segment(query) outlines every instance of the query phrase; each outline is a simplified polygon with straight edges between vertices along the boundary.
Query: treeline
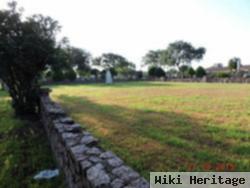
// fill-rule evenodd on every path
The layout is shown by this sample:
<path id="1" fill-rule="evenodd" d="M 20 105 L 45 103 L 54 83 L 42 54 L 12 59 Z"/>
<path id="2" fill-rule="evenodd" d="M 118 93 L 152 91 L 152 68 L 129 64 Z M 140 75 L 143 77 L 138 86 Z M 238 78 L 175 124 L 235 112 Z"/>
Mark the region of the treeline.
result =
<path id="1" fill-rule="evenodd" d="M 183 41 L 177 41 L 170 43 L 166 49 L 149 50 L 142 59 L 142 66 L 146 67 L 148 71 L 136 70 L 135 64 L 119 54 L 109 53 L 104 53 L 98 57 L 94 57 L 88 52 L 82 49 L 70 46 L 67 39 L 63 39 L 58 45 L 53 59 L 53 63 L 49 65 L 47 70 L 43 74 L 43 80 L 59 81 L 68 80 L 73 81 L 77 79 L 105 80 L 105 71 L 109 69 L 113 77 L 121 79 L 131 79 L 154 78 L 201 78 L 208 74 L 202 66 L 198 66 L 195 70 L 192 66 L 192 61 L 200 61 L 204 56 L 207 50 L 203 47 L 195 48 L 191 43 Z M 241 65 L 241 60 L 237 57 L 229 59 L 228 66 L 229 72 L 218 72 L 207 75 L 213 77 L 229 77 L 235 74 L 238 65 Z M 221 64 L 215 66 L 222 67 L 224 66 Z"/>
<path id="2" fill-rule="evenodd" d="M 161 77 L 162 76 L 172 77 L 176 77 L 178 76 L 183 78 L 186 77 L 192 77 L 196 75 L 197 77 L 201 77 L 205 75 L 205 70 L 203 67 L 199 67 L 195 70 L 193 69 L 191 65 L 192 61 L 200 61 L 203 57 L 206 51 L 204 47 L 200 47 L 196 48 L 191 45 L 193 44 L 183 41 L 175 41 L 177 42 L 170 43 L 166 49 L 154 50 L 149 51 L 143 58 L 144 65 L 150 66 L 149 67 L 149 76 Z M 168 70 L 165 74 L 164 69 L 167 68 Z"/>
<path id="3" fill-rule="evenodd" d="M 109 69 L 113 77 L 117 77 L 121 79 L 140 79 L 146 75 L 151 78 L 170 77 L 203 77 L 206 73 L 203 67 L 198 67 L 195 71 L 191 65 L 191 61 L 198 61 L 202 59 L 205 53 L 205 47 L 194 48 L 190 43 L 182 41 L 177 41 L 169 45 L 166 49 L 162 50 L 149 51 L 143 58 L 143 66 L 145 66 L 149 69 L 146 73 L 141 70 L 136 72 L 136 67 L 134 63 L 128 60 L 124 57 L 118 54 L 110 53 L 105 53 L 98 57 L 94 57 L 88 52 L 82 49 L 70 46 L 67 40 L 64 39 L 59 45 L 53 58 L 53 62 L 43 74 L 43 79 L 56 81 L 69 80 L 73 81 L 77 78 L 84 79 L 104 79 L 105 71 Z M 168 71 L 164 72 L 166 68 Z"/>
<path id="4" fill-rule="evenodd" d="M 47 66 L 47 70 L 43 72 L 42 79 L 45 80 L 59 81 L 68 80 L 73 81 L 77 78 L 82 79 L 94 79 L 96 80 L 105 78 L 105 73 L 107 69 L 110 71 L 113 77 L 118 76 L 121 78 L 140 78 L 142 73 L 140 71 L 136 71 L 136 67 L 135 64 L 129 61 L 124 57 L 120 55 L 112 53 L 105 53 L 98 57 L 93 57 L 90 53 L 85 50 L 79 48 L 73 47 L 68 44 L 67 40 L 63 40 L 58 47 L 55 54 L 53 58 L 53 63 Z"/>

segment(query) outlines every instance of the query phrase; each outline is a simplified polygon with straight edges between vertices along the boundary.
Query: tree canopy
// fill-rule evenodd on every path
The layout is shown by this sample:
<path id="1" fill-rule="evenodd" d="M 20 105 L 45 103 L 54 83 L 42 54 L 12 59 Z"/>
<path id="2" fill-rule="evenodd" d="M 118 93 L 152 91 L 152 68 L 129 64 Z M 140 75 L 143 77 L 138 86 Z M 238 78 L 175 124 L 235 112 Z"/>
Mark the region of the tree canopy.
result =
<path id="1" fill-rule="evenodd" d="M 80 48 L 72 47 L 69 49 L 70 57 L 70 64 L 74 66 L 76 66 L 78 71 L 90 71 L 90 67 L 91 57 L 90 53 L 89 53 L 82 49 Z"/>
<path id="2" fill-rule="evenodd" d="M 195 75 L 196 73 L 196 77 L 201 78 L 206 75 L 206 71 L 203 67 L 199 66 L 196 70 Z"/>
<path id="3" fill-rule="evenodd" d="M 148 75 L 152 77 L 158 78 L 162 77 L 166 77 L 164 76 L 166 75 L 164 70 L 160 67 L 154 66 L 150 66 L 152 67 L 149 67 L 148 71 Z"/>
<path id="4" fill-rule="evenodd" d="M 119 74 L 129 74 L 134 71 L 135 71 L 135 65 L 131 62 L 130 62 L 124 57 L 120 55 L 112 53 L 105 53 L 98 57 L 93 59 L 93 65 L 99 66 L 103 68 L 104 69 L 109 69 L 113 68 Z"/>
<path id="5" fill-rule="evenodd" d="M 145 56 L 144 56 L 142 60 L 143 60 L 144 65 L 160 66 L 162 64 L 161 59 L 161 55 L 162 57 L 163 50 L 150 50 L 150 52 L 149 50 Z"/>
<path id="6" fill-rule="evenodd" d="M 32 114 L 37 112 L 38 108 L 38 103 L 39 87 L 37 81 L 40 73 L 47 67 L 45 66 L 51 63 L 55 53 L 56 39 L 55 40 L 56 34 L 60 29 L 58 22 L 49 17 L 45 17 L 41 15 L 36 15 L 23 19 L 21 11 L 17 10 L 17 3 L 12 1 L 9 5 L 9 9 L 5 10 L 0 10 L 0 74 L 2 79 L 8 87 L 10 95 L 12 98 L 12 103 L 17 115 Z"/>
<path id="7" fill-rule="evenodd" d="M 166 50 L 163 51 L 161 58 L 162 63 L 171 66 L 175 66 L 179 68 L 182 65 L 189 65 L 193 60 L 197 60 L 198 61 L 202 59 L 206 51 L 205 48 L 201 47 L 197 48 L 193 47 L 192 44 L 184 41 L 175 41 L 177 42 L 170 43 Z"/>

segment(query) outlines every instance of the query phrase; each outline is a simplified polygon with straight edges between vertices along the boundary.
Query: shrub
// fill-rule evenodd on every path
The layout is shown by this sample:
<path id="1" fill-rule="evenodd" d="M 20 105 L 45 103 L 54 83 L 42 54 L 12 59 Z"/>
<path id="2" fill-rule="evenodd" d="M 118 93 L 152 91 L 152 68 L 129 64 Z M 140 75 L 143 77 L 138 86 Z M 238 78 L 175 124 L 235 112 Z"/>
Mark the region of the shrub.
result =
<path id="1" fill-rule="evenodd" d="M 201 78 L 206 75 L 206 72 L 204 68 L 200 66 L 196 69 L 196 77 Z"/>
<path id="2" fill-rule="evenodd" d="M 160 78 L 161 77 L 165 77 L 165 75 L 166 75 L 164 70 L 160 67 L 153 66 L 149 68 L 148 73 L 149 76 L 154 77 Z"/>
<path id="3" fill-rule="evenodd" d="M 217 72 L 215 75 L 215 77 L 222 78 L 229 78 L 230 77 L 230 73 L 224 72 Z"/>
<path id="4" fill-rule="evenodd" d="M 193 77 L 194 76 L 196 72 L 195 71 L 192 67 L 189 67 L 187 73 L 188 71 L 188 75 L 191 77 Z"/>

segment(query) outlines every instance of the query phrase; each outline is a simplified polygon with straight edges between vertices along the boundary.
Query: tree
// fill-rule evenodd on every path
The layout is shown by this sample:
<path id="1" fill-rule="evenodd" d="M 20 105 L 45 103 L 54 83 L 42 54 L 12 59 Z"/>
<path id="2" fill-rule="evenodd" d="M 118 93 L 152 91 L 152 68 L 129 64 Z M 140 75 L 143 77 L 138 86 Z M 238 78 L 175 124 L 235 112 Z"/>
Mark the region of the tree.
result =
<path id="1" fill-rule="evenodd" d="M 206 75 L 206 72 L 204 68 L 200 66 L 196 69 L 196 77 L 201 78 Z"/>
<path id="2" fill-rule="evenodd" d="M 56 40 L 55 38 L 56 34 L 60 29 L 58 22 L 49 17 L 45 17 L 41 15 L 36 15 L 23 19 L 22 16 L 22 12 L 18 11 L 16 2 L 11 2 L 9 5 L 9 9 L 5 10 L 0 10 L 0 74 L 2 79 L 9 89 L 9 93 L 12 99 L 12 104 L 15 110 L 16 115 L 21 116 L 34 114 L 38 112 L 39 104 L 38 104 L 40 88 L 38 84 L 38 79 L 41 72 L 46 69 L 46 65 L 50 64 L 53 58 L 55 52 Z"/>
<path id="3" fill-rule="evenodd" d="M 93 63 L 93 65 L 99 66 L 106 70 L 107 69 L 113 69 L 119 74 L 126 75 L 130 75 L 135 69 L 135 65 L 131 62 L 130 62 L 124 57 L 120 55 L 112 53 L 105 53 L 100 56 L 101 57 L 94 58 Z"/>
<path id="4" fill-rule="evenodd" d="M 235 71 L 237 69 L 238 65 L 242 64 L 241 63 L 241 59 L 237 57 L 233 57 L 235 58 L 231 58 L 228 63 L 228 66 L 231 71 L 234 70 Z"/>
<path id="5" fill-rule="evenodd" d="M 161 58 L 162 63 L 171 66 L 175 66 L 179 69 L 181 65 L 190 65 L 193 60 L 197 60 L 198 61 L 202 59 L 206 51 L 204 47 L 194 48 L 190 43 L 182 41 L 175 41 L 177 42 L 170 43 L 167 49 L 163 51 Z"/>
<path id="6" fill-rule="evenodd" d="M 55 69 L 52 73 L 52 80 L 55 81 L 61 81 L 65 80 L 65 76 L 62 70 L 60 69 L 56 70 Z"/>
<path id="7" fill-rule="evenodd" d="M 144 65 L 156 66 L 160 66 L 162 64 L 161 61 L 162 50 L 152 50 L 148 51 L 146 55 L 143 58 Z"/>
<path id="8" fill-rule="evenodd" d="M 150 67 L 149 67 L 148 71 L 148 75 L 152 77 L 158 77 L 156 78 L 165 77 L 165 71 L 160 67 L 152 66 Z"/>
<path id="9" fill-rule="evenodd" d="M 90 69 L 91 54 L 82 49 L 74 47 L 70 47 L 69 52 L 70 60 L 70 64 L 77 67 L 77 71 L 82 72 L 90 72 L 91 68 Z"/>
<path id="10" fill-rule="evenodd" d="M 61 45 L 56 48 L 51 64 L 48 66 L 49 72 L 46 76 L 50 78 L 50 76 L 52 77 L 53 81 L 62 81 L 68 79 L 68 80 L 73 79 L 75 72 L 74 71 L 71 63 L 70 62 L 70 54 L 69 47 L 62 47 Z M 70 76 L 71 78 L 69 79 Z M 71 76 L 70 75 L 71 73 Z"/>
<path id="11" fill-rule="evenodd" d="M 115 68 L 119 66 L 125 62 L 127 62 L 126 58 L 123 57 L 119 55 L 112 53 L 105 53 L 103 54 L 99 57 L 95 58 L 93 61 L 93 65 L 99 66 L 105 69 Z"/>
<path id="12" fill-rule="evenodd" d="M 192 77 L 194 76 L 196 72 L 195 71 L 192 67 L 189 67 L 188 70 L 188 74 L 191 78 Z"/>
<path id="13" fill-rule="evenodd" d="M 174 68 L 169 69 L 166 73 L 166 76 L 170 78 L 174 78 L 177 77 L 178 73 L 178 71 Z"/>
<path id="14" fill-rule="evenodd" d="M 179 71 L 180 71 L 182 77 L 188 76 L 188 72 L 189 66 L 185 65 L 183 65 L 179 67 Z"/>

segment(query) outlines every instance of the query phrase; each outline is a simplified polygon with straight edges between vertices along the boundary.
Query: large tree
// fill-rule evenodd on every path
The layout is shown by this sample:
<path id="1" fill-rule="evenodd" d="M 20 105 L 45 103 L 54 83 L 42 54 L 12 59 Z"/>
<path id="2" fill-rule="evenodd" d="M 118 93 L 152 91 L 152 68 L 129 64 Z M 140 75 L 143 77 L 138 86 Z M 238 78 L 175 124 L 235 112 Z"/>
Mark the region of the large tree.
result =
<path id="1" fill-rule="evenodd" d="M 125 75 L 128 76 L 135 70 L 135 65 L 131 62 L 130 62 L 124 57 L 120 55 L 112 53 L 105 53 L 98 57 L 93 60 L 93 65 L 99 66 L 103 68 L 104 69 L 115 69 L 115 71 L 119 74 Z"/>
<path id="2" fill-rule="evenodd" d="M 144 56 L 142 60 L 143 60 L 144 65 L 157 66 L 157 67 L 161 66 L 162 62 L 161 61 L 161 56 L 163 51 L 161 50 L 150 50 L 150 52 L 149 50 L 145 56 Z"/>
<path id="3" fill-rule="evenodd" d="M 71 56 L 69 48 L 66 48 L 58 47 L 55 52 L 54 56 L 53 57 L 53 61 L 49 67 L 49 72 L 48 70 L 49 76 L 49 77 L 51 76 L 54 81 L 70 80 L 75 80 L 76 76 L 76 74 L 71 63 Z"/>
<path id="4" fill-rule="evenodd" d="M 205 48 L 201 47 L 197 48 L 193 47 L 192 44 L 189 43 L 184 41 L 175 41 L 177 42 L 170 43 L 166 50 L 163 51 L 161 58 L 162 63 L 171 66 L 175 66 L 179 69 L 181 65 L 190 65 L 193 60 L 197 60 L 198 61 L 202 59 L 206 51 Z"/>
<path id="5" fill-rule="evenodd" d="M 28 115 L 36 113 L 38 109 L 39 86 L 37 81 L 40 74 L 46 67 L 46 65 L 51 63 L 55 50 L 56 41 L 55 38 L 56 34 L 59 30 L 58 22 L 49 17 L 45 17 L 41 15 L 36 15 L 23 19 L 22 16 L 22 12 L 18 11 L 16 2 L 11 2 L 9 5 L 9 9 L 5 10 L 0 10 L 0 65 L 1 77 L 5 84 L 8 86 L 10 95 L 12 98 L 12 103 L 16 113 L 16 115 Z"/>
<path id="6" fill-rule="evenodd" d="M 60 81 L 66 79 L 73 80 L 76 76 L 74 69 L 81 75 L 85 75 L 86 73 L 90 73 L 91 67 L 90 69 L 91 54 L 82 49 L 70 46 L 67 40 L 65 42 L 64 39 L 58 44 L 60 44 L 57 48 L 53 60 L 54 58 L 53 64 L 49 67 L 50 71 L 48 71 L 49 75 L 48 77 L 52 76 L 53 80 L 58 81 Z"/>

